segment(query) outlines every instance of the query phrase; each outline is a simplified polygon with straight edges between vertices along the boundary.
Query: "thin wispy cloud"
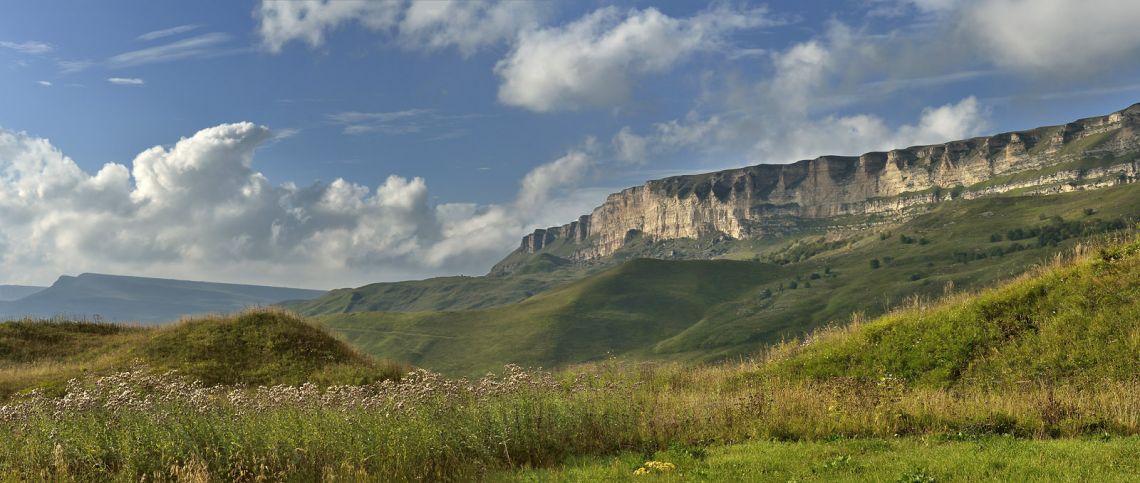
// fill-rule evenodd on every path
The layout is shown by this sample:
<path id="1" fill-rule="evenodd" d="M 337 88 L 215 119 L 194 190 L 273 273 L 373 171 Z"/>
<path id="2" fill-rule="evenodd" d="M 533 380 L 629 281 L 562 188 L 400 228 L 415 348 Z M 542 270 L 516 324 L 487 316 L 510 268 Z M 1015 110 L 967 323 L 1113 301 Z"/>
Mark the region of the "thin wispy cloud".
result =
<path id="1" fill-rule="evenodd" d="M 7 41 L 0 41 L 0 48 L 12 50 L 25 54 L 34 55 L 46 54 L 51 52 L 55 49 L 49 44 L 44 42 L 34 41 L 19 42 Z"/>
<path id="2" fill-rule="evenodd" d="M 85 70 L 94 65 L 94 61 L 88 60 L 60 60 L 56 62 L 60 69 L 61 73 L 67 74 L 79 72 Z"/>
<path id="3" fill-rule="evenodd" d="M 138 78 L 129 78 L 113 77 L 107 79 L 108 82 L 115 85 L 130 86 L 140 86 L 145 85 L 145 80 Z"/>
<path id="4" fill-rule="evenodd" d="M 50 87 L 54 84 L 52 82 L 43 80 L 37 81 L 37 85 L 38 84 L 45 87 Z"/>
<path id="5" fill-rule="evenodd" d="M 447 128 L 455 121 L 477 117 L 476 115 L 453 115 L 443 114 L 433 109 L 408 109 L 408 110 L 385 112 L 361 112 L 351 111 L 329 114 L 326 118 L 333 124 L 342 126 L 342 133 L 349 135 L 357 135 L 371 133 L 379 133 L 391 135 L 402 135 L 418 133 L 430 130 L 447 129 L 449 133 L 460 132 L 466 132 Z"/>
<path id="6" fill-rule="evenodd" d="M 223 33 L 213 32 L 154 47 L 137 50 L 115 55 L 108 60 L 108 64 L 112 67 L 125 67 L 195 58 L 205 58 L 222 54 L 221 45 L 229 41 L 231 37 Z"/>
<path id="7" fill-rule="evenodd" d="M 149 32 L 139 35 L 135 40 L 144 41 L 151 41 L 192 31 L 197 29 L 201 26 L 194 24 L 187 24 Z"/>

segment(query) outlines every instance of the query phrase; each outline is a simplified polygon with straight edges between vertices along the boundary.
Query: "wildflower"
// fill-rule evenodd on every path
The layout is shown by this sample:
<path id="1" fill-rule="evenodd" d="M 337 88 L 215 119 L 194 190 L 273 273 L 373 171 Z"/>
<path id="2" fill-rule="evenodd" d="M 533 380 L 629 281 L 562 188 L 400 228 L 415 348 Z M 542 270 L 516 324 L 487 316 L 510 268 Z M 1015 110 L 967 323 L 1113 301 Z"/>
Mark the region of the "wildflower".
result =
<path id="1" fill-rule="evenodd" d="M 657 461 L 647 461 L 646 463 L 636 470 L 635 470 L 634 475 L 647 475 L 653 473 L 660 473 L 673 471 L 676 467 L 673 463 Z"/>

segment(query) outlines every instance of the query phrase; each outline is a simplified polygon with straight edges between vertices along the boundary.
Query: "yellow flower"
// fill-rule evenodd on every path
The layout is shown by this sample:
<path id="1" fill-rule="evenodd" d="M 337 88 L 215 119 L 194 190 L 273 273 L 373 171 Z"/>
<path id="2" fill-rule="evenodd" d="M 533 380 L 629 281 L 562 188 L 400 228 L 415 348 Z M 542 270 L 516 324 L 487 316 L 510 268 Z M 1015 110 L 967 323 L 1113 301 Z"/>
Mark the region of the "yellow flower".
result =
<path id="1" fill-rule="evenodd" d="M 634 471 L 634 475 L 645 475 L 649 474 L 649 470 L 645 467 L 641 467 Z"/>

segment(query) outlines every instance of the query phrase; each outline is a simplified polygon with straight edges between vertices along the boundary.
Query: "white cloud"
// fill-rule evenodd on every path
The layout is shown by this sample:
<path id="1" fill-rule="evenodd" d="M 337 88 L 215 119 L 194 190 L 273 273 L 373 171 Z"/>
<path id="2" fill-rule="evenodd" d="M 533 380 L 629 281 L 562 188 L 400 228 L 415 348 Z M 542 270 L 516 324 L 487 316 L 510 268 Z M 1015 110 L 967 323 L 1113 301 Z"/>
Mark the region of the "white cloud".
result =
<path id="1" fill-rule="evenodd" d="M 44 139 L 0 129 L 0 245 L 0 273 L 16 275 L 10 282 L 48 283 L 58 275 L 88 271 L 298 286 L 333 287 L 438 274 L 481 273 L 515 246 L 523 233 L 593 208 L 605 193 L 567 189 L 584 178 L 592 163 L 590 142 L 524 177 L 516 201 L 497 205 L 453 204 L 431 206 L 425 179 L 391 176 L 374 189 L 343 180 L 301 187 L 291 183 L 275 185 L 254 169 L 256 149 L 274 138 L 268 129 L 248 122 L 207 128 L 168 147 L 157 146 L 141 152 L 129 166 L 109 163 L 92 176 Z"/>
<path id="2" fill-rule="evenodd" d="M 37 55 L 46 54 L 51 52 L 55 49 L 49 44 L 44 42 L 34 41 L 19 42 L 5 41 L 0 41 L 0 48 L 13 50 L 24 54 L 33 55 Z"/>
<path id="3" fill-rule="evenodd" d="M 301 41 L 313 48 L 322 47 L 329 32 L 354 23 L 373 31 L 391 33 L 405 48 L 431 50 L 455 47 L 463 56 L 469 56 L 484 47 L 514 38 L 518 31 L 534 27 L 547 7 L 537 2 L 470 0 L 365 1 L 349 0 L 325 1 L 316 0 L 274 1 L 265 0 L 261 3 L 254 16 L 260 21 L 258 32 L 263 46 L 271 52 L 279 52 L 291 41 Z"/>
<path id="4" fill-rule="evenodd" d="M 649 140 L 646 138 L 633 133 L 629 126 L 625 126 L 613 137 L 612 141 L 619 160 L 632 163 L 640 164 L 645 162 L 646 158 Z"/>
<path id="5" fill-rule="evenodd" d="M 107 79 L 109 83 L 117 85 L 130 86 L 140 86 L 145 85 L 145 80 L 138 78 L 130 78 L 112 77 Z"/>
<path id="6" fill-rule="evenodd" d="M 38 84 L 45 87 L 50 87 L 54 84 L 52 82 L 44 80 L 37 81 L 37 85 Z"/>
<path id="7" fill-rule="evenodd" d="M 162 45 L 128 52 L 116 55 L 108 59 L 108 64 L 112 67 L 118 68 L 193 58 L 205 58 L 222 54 L 221 45 L 229 41 L 231 36 L 223 33 L 212 32 Z"/>
<path id="8" fill-rule="evenodd" d="M 192 31 L 198 29 L 200 26 L 193 24 L 187 24 L 149 32 L 139 35 L 135 40 L 146 41 L 151 41 Z"/>
<path id="9" fill-rule="evenodd" d="M 463 0 L 414 1 L 404 13 L 404 17 L 399 25 L 399 34 L 402 42 L 408 47 L 434 50 L 455 47 L 465 56 L 470 56 L 481 48 L 514 38 L 518 32 L 536 27 L 543 13 L 539 11 L 541 4 L 537 2 L 498 2 Z"/>
<path id="10" fill-rule="evenodd" d="M 595 159 L 593 153 L 596 149 L 594 139 L 588 139 L 582 149 L 575 149 L 570 151 L 564 156 L 534 169 L 527 174 L 521 182 L 521 187 L 518 197 L 520 208 L 527 209 L 535 209 L 540 207 L 551 198 L 557 198 L 562 194 L 559 190 L 571 186 L 575 186 L 584 179 L 595 164 Z"/>
<path id="11" fill-rule="evenodd" d="M 613 6 L 598 10 L 564 26 L 522 32 L 511 53 L 495 65 L 495 72 L 502 80 L 498 95 L 500 102 L 540 112 L 610 106 L 626 99 L 636 79 L 649 74 L 664 72 L 699 51 L 724 47 L 724 36 L 733 31 L 769 24 L 763 9 L 735 10 L 721 7 L 705 11 L 688 18 L 672 18 L 653 8 L 623 12 Z"/>
<path id="12" fill-rule="evenodd" d="M 1078 2 L 1067 0 L 979 0 L 965 4 L 960 27 L 981 43 L 980 52 L 991 56 L 999 65 L 1021 70 L 1038 71 L 1044 70 L 1063 71 L 1090 69 L 1103 70 L 1111 68 L 1115 62 L 1132 63 L 1140 53 L 1140 2 L 1133 0 L 1086 0 Z"/>
<path id="13" fill-rule="evenodd" d="M 390 135 L 403 135 L 435 131 L 444 131 L 436 139 L 456 137 L 465 132 L 454 127 L 457 122 L 478 117 L 478 115 L 467 115 L 445 114 L 433 109 L 407 109 L 407 110 L 383 112 L 365 112 L 349 111 L 330 114 L 326 116 L 329 122 L 342 127 L 342 133 L 348 135 L 358 135 L 372 133 L 378 133 Z"/>
<path id="14" fill-rule="evenodd" d="M 893 125 L 881 117 L 870 113 L 832 114 L 839 108 L 850 108 L 869 96 L 904 88 L 904 84 L 929 86 L 987 75 L 975 71 L 902 80 L 896 77 L 899 73 L 869 67 L 878 66 L 881 59 L 894 57 L 881 49 L 877 39 L 870 38 L 834 21 L 825 34 L 771 53 L 771 75 L 751 83 L 731 79 L 722 85 L 708 86 L 702 102 L 714 112 L 704 115 L 692 110 L 684 118 L 655 124 L 650 132 L 641 136 L 646 142 L 645 151 L 651 155 L 663 155 L 692 149 L 718 161 L 718 168 L 760 163 L 784 163 L 826 155 L 857 155 L 870 151 L 944 142 L 980 134 L 987 125 L 987 109 L 973 95 L 922 110 L 913 122 L 899 122 Z M 887 78 L 876 82 L 861 82 L 868 73 Z"/>

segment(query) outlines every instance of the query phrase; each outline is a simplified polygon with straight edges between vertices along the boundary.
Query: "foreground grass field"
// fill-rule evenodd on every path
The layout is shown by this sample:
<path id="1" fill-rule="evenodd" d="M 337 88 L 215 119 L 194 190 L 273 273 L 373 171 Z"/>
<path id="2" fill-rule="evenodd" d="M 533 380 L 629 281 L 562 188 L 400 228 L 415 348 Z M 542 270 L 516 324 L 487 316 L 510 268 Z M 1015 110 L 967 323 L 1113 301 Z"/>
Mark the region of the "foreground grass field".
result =
<path id="1" fill-rule="evenodd" d="M 1083 249 L 999 288 L 931 303 L 916 299 L 910 307 L 876 320 L 820 331 L 803 341 L 784 343 L 758 359 L 718 365 L 609 361 L 574 367 L 554 374 L 514 367 L 477 380 L 451 379 L 422 370 L 364 385 L 293 385 L 205 384 L 161 370 L 141 369 L 69 380 L 58 397 L 33 390 L 0 405 L 0 479 L 69 481 L 210 480 L 358 480 L 397 481 L 686 479 L 691 480 L 947 481 L 960 480 L 1127 480 L 1135 473 L 1140 444 L 1140 296 L 1140 243 L 1124 243 L 1100 249 Z M 218 348 L 238 366 L 272 363 L 273 350 L 249 358 L 240 352 L 278 346 L 272 341 L 221 346 L 190 340 L 179 361 L 192 361 Z M 253 333 L 283 322 L 268 315 L 243 319 L 218 319 L 224 325 L 241 321 Z M 249 342 L 224 326 L 210 332 Z"/>
<path id="2" fill-rule="evenodd" d="M 495 476 L 505 481 L 534 482 L 566 481 L 721 481 L 777 482 L 844 481 L 925 483 L 930 482 L 1009 481 L 1042 482 L 1134 481 L 1140 473 L 1140 437 L 1050 440 L 1024 440 L 1005 437 L 988 436 L 979 438 L 908 438 L 840 440 L 817 442 L 758 442 L 726 446 L 700 451 L 679 447 L 654 454 L 650 460 L 673 464 L 660 470 L 649 469 L 650 478 L 634 474 L 647 463 L 644 454 L 627 453 L 611 458 L 582 458 L 554 468 L 501 473 Z"/>

